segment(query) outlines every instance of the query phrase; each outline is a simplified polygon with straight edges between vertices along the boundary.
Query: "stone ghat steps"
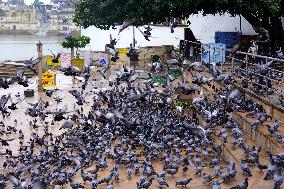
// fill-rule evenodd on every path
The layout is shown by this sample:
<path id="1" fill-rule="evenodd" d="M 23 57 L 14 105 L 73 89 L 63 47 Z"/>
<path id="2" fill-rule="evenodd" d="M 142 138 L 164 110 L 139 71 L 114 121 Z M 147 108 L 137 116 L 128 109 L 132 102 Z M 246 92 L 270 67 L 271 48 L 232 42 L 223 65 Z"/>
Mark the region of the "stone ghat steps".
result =
<path id="1" fill-rule="evenodd" d="M 283 144 L 281 144 L 281 141 L 279 141 L 269 133 L 266 126 L 265 125 L 271 126 L 272 125 L 272 121 L 266 121 L 263 126 L 258 126 L 258 128 L 254 129 L 250 128 L 254 121 L 252 118 L 246 118 L 246 116 L 240 113 L 236 112 L 234 112 L 233 114 L 232 112 L 232 117 L 239 123 L 245 132 L 247 136 L 249 136 L 251 140 L 255 141 L 257 144 L 270 151 L 273 153 L 280 153 L 284 151 Z M 279 131 L 282 135 L 284 133 L 283 128 L 284 127 L 280 126 Z"/>
<path id="2" fill-rule="evenodd" d="M 238 146 L 234 150 L 230 142 L 231 141 L 232 133 L 227 129 L 228 138 L 226 143 L 222 142 L 224 141 L 216 135 L 221 131 L 222 126 L 219 126 L 212 129 L 215 133 L 215 138 L 217 138 L 218 144 L 220 144 L 223 146 L 223 150 L 225 150 L 226 154 L 223 155 L 225 155 L 225 159 L 226 161 L 231 163 L 236 162 L 239 164 L 241 159 L 245 159 L 247 158 L 244 154 L 243 150 Z M 243 133 L 243 137 L 245 141 L 249 148 L 252 148 L 253 146 L 257 146 L 257 144 L 244 134 Z M 261 160 L 261 162 L 267 164 L 269 163 L 269 160 L 263 150 L 261 154 L 260 154 L 262 162 Z M 197 116 L 201 125 L 205 127 L 206 127 L 207 123 L 205 122 L 201 116 Z"/>
<path id="3" fill-rule="evenodd" d="M 228 138 L 228 142 L 224 143 L 221 139 L 216 136 L 215 137 L 215 141 L 217 144 L 221 144 L 223 148 L 223 157 L 224 161 L 230 163 L 230 164 L 235 163 L 236 163 L 236 167 L 237 173 L 236 180 L 239 180 L 239 182 L 243 182 L 242 181 L 246 176 L 247 175 L 243 175 L 240 164 L 240 160 L 246 158 L 246 157 L 243 151 L 238 147 L 235 149 L 232 148 L 232 146 L 229 141 L 230 141 L 231 136 L 229 133 Z M 263 180 L 263 178 L 265 173 L 265 169 L 262 173 L 256 166 L 252 165 L 254 166 L 249 166 L 250 172 L 251 170 L 252 176 L 247 178 L 249 178 L 249 187 L 247 188 L 271 188 L 272 185 L 273 187 L 273 180 Z M 260 162 L 266 165 L 270 162 L 267 156 L 263 150 L 262 150 L 260 154 Z M 243 136 L 246 143 L 249 147 L 250 149 L 257 144 L 252 141 L 244 134 Z M 201 125 L 207 125 L 205 121 L 199 116 L 197 116 L 199 120 Z M 215 133 L 215 134 L 219 132 L 221 128 L 220 126 L 214 129 Z M 222 189 L 224 185 L 226 188 L 226 184 L 222 184 Z"/>
<path id="4" fill-rule="evenodd" d="M 239 84 L 237 83 L 233 83 L 233 86 L 244 92 L 246 94 L 246 98 L 251 99 L 255 102 L 256 102 L 262 105 L 266 112 L 274 118 L 272 119 L 277 119 L 283 122 L 284 122 L 284 115 L 283 117 L 284 111 L 284 107 L 281 106 L 277 99 L 277 96 L 275 95 L 270 95 L 266 98 L 263 96 L 258 95 L 252 92 L 248 89 L 244 88 Z"/>
<path id="5" fill-rule="evenodd" d="M 255 129 L 252 129 L 251 126 L 255 121 L 255 119 L 245 117 L 247 116 L 245 115 L 249 112 L 243 113 L 235 111 L 231 113 L 231 115 L 241 126 L 246 133 L 246 135 L 250 137 L 252 139 L 251 140 L 255 141 L 258 146 L 261 146 L 266 149 L 276 154 L 284 151 L 284 145 L 269 133 L 267 128 L 266 125 L 270 126 L 274 123 L 273 122 L 269 120 L 267 121 L 262 125 Z M 273 109 L 273 111 L 271 111 L 271 109 L 273 105 L 271 104 L 265 104 L 261 101 L 260 101 L 253 96 L 250 96 L 250 93 L 246 93 L 246 98 L 251 99 L 254 103 L 258 103 L 264 106 L 265 111 L 274 119 L 283 118 L 279 120 L 284 119 L 284 113 L 280 112 L 279 111 L 279 109 Z M 228 87 L 223 84 L 219 82 L 212 82 L 218 89 L 226 87 Z M 284 137 L 284 125 L 283 125 L 279 127 L 279 131 Z M 215 93 L 211 88 L 205 85 L 203 85 L 205 89 L 210 91 L 213 93 Z M 207 77 L 211 75 L 208 73 L 202 73 Z M 279 112 L 275 113 L 277 111 Z"/>
<path id="6" fill-rule="evenodd" d="M 278 93 L 274 93 L 270 95 L 267 96 L 266 94 L 262 95 L 259 95 L 253 92 L 250 88 L 253 87 L 251 83 L 249 83 L 249 88 L 244 88 L 241 83 L 243 78 L 237 77 L 234 78 L 236 82 L 232 84 L 235 88 L 237 88 L 242 91 L 246 94 L 246 98 L 251 99 L 258 103 L 262 105 L 268 114 L 272 116 L 275 119 L 282 120 L 280 121 L 284 122 L 284 115 L 283 117 L 284 111 L 284 107 L 280 105 L 279 99 L 279 95 Z M 284 91 L 284 78 L 282 78 L 278 83 L 272 82 L 273 86 L 273 88 L 279 91 Z M 231 66 L 225 64 L 224 69 L 228 72 L 232 73 L 232 69 Z"/>
<path id="7" fill-rule="evenodd" d="M 12 78 L 12 81 L 15 81 L 16 77 L 17 70 L 24 69 L 25 73 L 24 73 L 27 78 L 31 78 L 37 74 L 32 71 L 32 70 L 27 69 L 25 64 L 21 63 L 13 63 L 9 62 L 7 63 L 5 62 L 0 64 L 0 77 L 8 78 Z"/>

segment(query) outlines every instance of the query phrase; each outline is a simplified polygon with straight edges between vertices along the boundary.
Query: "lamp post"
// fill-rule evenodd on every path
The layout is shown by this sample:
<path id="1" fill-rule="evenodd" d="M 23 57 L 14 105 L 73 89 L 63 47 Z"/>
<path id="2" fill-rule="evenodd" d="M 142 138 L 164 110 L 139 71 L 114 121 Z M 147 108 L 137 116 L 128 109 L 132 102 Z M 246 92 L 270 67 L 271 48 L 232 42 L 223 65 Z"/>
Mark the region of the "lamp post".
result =
<path id="1" fill-rule="evenodd" d="M 39 92 L 43 92 L 42 81 L 42 46 L 43 44 L 39 41 L 37 44 L 38 60 L 39 60 L 38 67 L 38 76 L 39 80 L 38 85 L 38 90 Z"/>

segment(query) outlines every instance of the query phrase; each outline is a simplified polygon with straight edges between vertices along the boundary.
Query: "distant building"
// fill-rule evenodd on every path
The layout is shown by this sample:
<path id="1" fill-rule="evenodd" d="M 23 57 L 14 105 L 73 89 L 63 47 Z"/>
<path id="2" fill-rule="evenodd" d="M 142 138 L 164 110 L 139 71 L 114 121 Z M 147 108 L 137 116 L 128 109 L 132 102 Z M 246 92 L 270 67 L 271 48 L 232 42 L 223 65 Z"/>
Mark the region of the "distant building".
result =
<path id="1" fill-rule="evenodd" d="M 25 4 L 24 0 L 9 0 L 7 1 L 9 4 L 16 5 L 25 5 Z"/>
<path id="2" fill-rule="evenodd" d="M 60 7 L 65 8 L 70 7 L 68 8 L 73 8 L 73 9 L 75 8 L 75 4 L 76 0 L 51 0 L 51 4 L 58 5 L 60 5 Z"/>
<path id="3" fill-rule="evenodd" d="M 77 27 L 73 22 L 73 18 L 75 14 L 74 4 L 74 0 L 52 0 L 52 4 L 47 4 L 40 3 L 29 6 L 22 4 L 23 0 L 7 0 L 10 2 L 5 2 L 1 3 L 2 0 L 0 0 L 0 8 L 5 11 L 0 16 L 0 34 L 10 34 L 15 35 L 19 34 L 34 35 L 32 34 L 41 35 L 64 35 L 64 31 L 72 31 L 76 34 L 80 35 L 80 27 Z"/>
<path id="4" fill-rule="evenodd" d="M 39 23 L 36 10 L 28 8 L 26 5 L 24 8 L 14 7 L 10 7 L 10 10 L 6 12 L 4 16 L 0 17 L 0 34 L 32 34 L 36 33 L 39 27 Z"/>
<path id="5" fill-rule="evenodd" d="M 35 4 L 37 5 L 33 5 L 36 10 L 41 11 L 51 11 L 53 7 L 53 5 L 47 4 L 48 5 L 42 4 Z"/>
<path id="6" fill-rule="evenodd" d="M 74 9 L 70 8 L 60 8 L 57 10 L 53 10 L 51 11 L 49 16 L 50 24 L 50 29 L 47 33 L 47 35 L 59 35 L 63 33 L 65 31 L 69 31 L 69 30 L 73 31 L 77 34 L 80 34 L 80 27 L 76 26 L 73 22 L 73 18 L 75 13 Z"/>

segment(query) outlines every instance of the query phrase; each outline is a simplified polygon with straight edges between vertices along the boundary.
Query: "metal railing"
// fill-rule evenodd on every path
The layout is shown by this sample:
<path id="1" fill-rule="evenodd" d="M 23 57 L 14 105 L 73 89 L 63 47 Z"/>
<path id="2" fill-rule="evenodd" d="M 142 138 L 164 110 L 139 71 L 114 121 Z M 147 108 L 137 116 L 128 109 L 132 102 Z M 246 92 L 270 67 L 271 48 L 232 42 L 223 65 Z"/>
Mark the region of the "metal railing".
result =
<path id="1" fill-rule="evenodd" d="M 232 51 L 229 49 L 224 49 L 222 48 L 218 50 L 225 50 L 225 61 L 217 63 L 219 71 L 223 72 L 225 68 L 237 82 L 247 82 L 251 90 L 255 93 L 259 93 L 261 90 L 263 95 L 264 94 L 268 95 L 274 92 L 280 94 L 284 88 L 284 60 L 276 58 L 254 54 L 245 52 L 237 51 L 232 56 Z M 203 48 L 206 44 L 190 41 L 184 41 L 184 48 L 181 52 L 184 58 L 195 61 L 200 60 L 198 61 L 202 62 Z M 260 73 L 260 68 L 263 63 L 267 63 L 273 61 L 273 65 L 277 65 L 280 67 L 276 68 L 275 66 L 265 68 L 267 73 Z M 210 61 L 210 53 L 208 53 L 209 59 L 209 63 L 212 63 L 214 61 Z M 240 55 L 245 58 L 239 58 L 235 56 Z M 188 50 L 191 49 L 191 52 Z"/>

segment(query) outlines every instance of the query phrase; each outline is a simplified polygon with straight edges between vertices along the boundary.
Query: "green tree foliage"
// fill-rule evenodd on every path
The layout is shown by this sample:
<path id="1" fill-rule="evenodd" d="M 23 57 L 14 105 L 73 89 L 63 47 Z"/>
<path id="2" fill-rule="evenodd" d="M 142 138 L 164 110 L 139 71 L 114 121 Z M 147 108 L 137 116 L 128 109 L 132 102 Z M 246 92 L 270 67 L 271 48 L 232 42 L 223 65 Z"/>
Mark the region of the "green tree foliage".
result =
<path id="1" fill-rule="evenodd" d="M 39 5 L 44 4 L 44 3 L 38 0 L 34 0 L 33 5 Z"/>
<path id="2" fill-rule="evenodd" d="M 0 17 L 6 16 L 4 15 L 6 14 L 4 10 L 0 8 Z"/>
<path id="3" fill-rule="evenodd" d="M 252 14 L 257 17 L 260 21 L 266 17 L 272 16 L 275 17 L 283 16 L 284 12 L 284 1 L 278 0 L 256 0 L 252 1 L 242 0 L 168 0 L 145 0 L 141 1 L 129 0 L 82 0 L 76 3 L 76 11 L 75 22 L 80 25 L 86 28 L 87 27 L 93 25 L 100 28 L 107 29 L 126 20 L 131 20 L 136 25 L 148 24 L 152 22 L 156 23 L 160 23 L 170 18 L 180 18 L 182 19 L 187 17 L 191 14 L 195 14 L 202 10 L 204 14 L 214 14 L 228 12 L 232 14 Z"/>
<path id="4" fill-rule="evenodd" d="M 24 5 L 25 4 L 24 0 L 8 0 L 8 2 L 14 5 Z"/>
<path id="5" fill-rule="evenodd" d="M 143 0 L 139 1 L 133 0 L 82 0 L 76 3 L 76 14 L 74 20 L 75 23 L 86 28 L 93 25 L 102 29 L 108 29 L 122 23 L 124 20 L 131 20 L 135 26 L 152 23 L 159 23 L 170 20 L 172 18 L 184 19 L 185 18 L 192 14 L 196 14 L 201 11 L 205 14 L 222 14 L 227 12 L 233 15 L 237 15 L 239 14 L 243 16 L 253 25 L 261 25 L 268 30 L 274 38 L 279 38 L 283 37 L 283 32 L 277 32 L 277 30 L 282 31 L 281 21 L 279 17 L 284 15 L 284 0 Z"/>
<path id="6" fill-rule="evenodd" d="M 66 38 L 66 40 L 62 42 L 62 45 L 63 47 L 68 49 L 69 48 L 83 48 L 90 43 L 90 38 L 86 36 L 79 36 L 75 35 L 77 36 L 72 36 L 68 38 Z"/>
<path id="7" fill-rule="evenodd" d="M 65 41 L 62 42 L 62 46 L 65 48 L 69 49 L 70 47 L 71 51 L 71 55 L 73 59 L 74 53 L 74 49 L 75 47 L 78 51 L 79 48 L 83 48 L 90 43 L 90 38 L 86 36 L 82 36 L 76 35 L 75 36 L 71 36 L 66 38 Z"/>
<path id="8" fill-rule="evenodd" d="M 39 3 L 41 1 L 37 0 L 34 0 L 33 5 L 35 5 Z"/>

